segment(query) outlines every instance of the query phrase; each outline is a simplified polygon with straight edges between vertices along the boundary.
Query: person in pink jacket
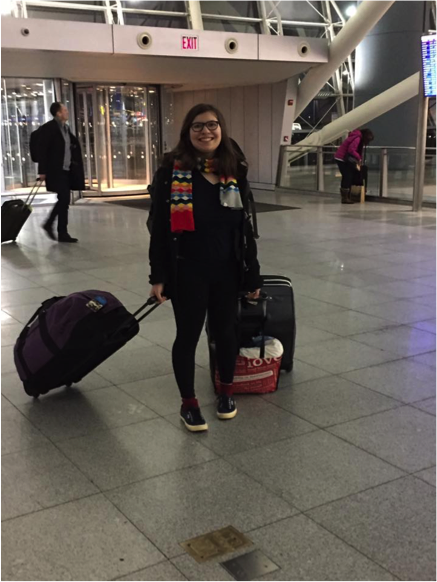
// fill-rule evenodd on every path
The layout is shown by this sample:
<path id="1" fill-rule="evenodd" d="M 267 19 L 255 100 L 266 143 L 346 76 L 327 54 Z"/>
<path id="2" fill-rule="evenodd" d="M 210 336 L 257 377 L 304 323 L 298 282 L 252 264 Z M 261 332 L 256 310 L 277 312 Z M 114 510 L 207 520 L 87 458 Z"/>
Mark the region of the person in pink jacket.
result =
<path id="1" fill-rule="evenodd" d="M 365 127 L 364 129 L 351 131 L 347 137 L 336 151 L 335 157 L 342 176 L 340 192 L 341 192 L 341 200 L 342 204 L 353 204 L 351 197 L 351 187 L 353 183 L 354 173 L 361 167 L 363 147 L 369 144 L 374 138 L 372 131 Z"/>

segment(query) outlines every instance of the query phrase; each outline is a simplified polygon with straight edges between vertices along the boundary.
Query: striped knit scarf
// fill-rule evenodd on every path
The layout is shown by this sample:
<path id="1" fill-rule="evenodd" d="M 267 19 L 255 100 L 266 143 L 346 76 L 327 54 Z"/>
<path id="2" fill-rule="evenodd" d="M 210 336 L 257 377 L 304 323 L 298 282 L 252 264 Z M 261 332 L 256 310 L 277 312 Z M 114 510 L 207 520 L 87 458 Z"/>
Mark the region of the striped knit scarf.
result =
<path id="1" fill-rule="evenodd" d="M 179 161 L 175 160 L 173 170 L 171 190 L 171 231 L 176 233 L 186 231 L 195 231 L 193 208 L 193 197 L 192 174 L 191 170 L 185 171 L 181 169 Z M 234 177 L 220 176 L 220 200 L 222 205 L 231 209 L 239 209 L 243 208 L 237 181 Z M 215 173 L 216 161 L 213 159 L 199 159 L 198 170 L 203 173 Z"/>

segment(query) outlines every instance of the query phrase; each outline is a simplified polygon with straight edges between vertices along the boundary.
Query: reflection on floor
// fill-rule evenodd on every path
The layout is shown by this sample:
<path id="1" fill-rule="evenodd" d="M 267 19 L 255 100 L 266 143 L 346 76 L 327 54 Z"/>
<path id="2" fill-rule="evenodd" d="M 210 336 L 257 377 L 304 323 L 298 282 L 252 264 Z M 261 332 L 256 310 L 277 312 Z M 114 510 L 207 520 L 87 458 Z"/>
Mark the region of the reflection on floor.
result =
<path id="1" fill-rule="evenodd" d="M 101 196 L 104 196 L 126 194 L 124 193 L 137 195 L 148 192 L 147 191 L 148 184 L 143 181 L 137 183 L 137 181 L 119 180 L 114 185 L 112 188 L 102 186 Z M 33 188 L 33 184 L 29 187 L 16 188 L 12 191 L 6 191 L 1 194 L 2 200 L 13 197 L 27 197 Z M 97 183 L 92 185 L 94 186 L 90 189 L 87 188 L 89 195 L 100 195 Z M 42 186 L 41 191 L 48 196 L 56 196 L 56 194 L 49 192 L 45 193 L 45 186 Z"/>
<path id="2" fill-rule="evenodd" d="M 435 580 L 435 451 L 435 211 L 425 210 L 417 215 L 402 207 L 381 205 L 343 207 L 334 199 L 258 192 L 257 200 L 267 203 L 297 206 L 302 210 L 260 214 L 259 252 L 264 272 L 290 275 L 295 287 L 298 330 L 294 372 L 282 375 L 279 391 L 269 396 L 238 398 L 239 416 L 227 423 L 216 420 L 209 375 L 206 339 L 202 336 L 197 355 L 197 391 L 210 427 L 209 434 L 186 434 L 178 419 L 179 400 L 171 366 L 171 348 L 175 331 L 171 307 L 165 303 L 142 325 L 140 335 L 75 388 L 57 390 L 35 402 L 26 397 L 14 370 L 12 346 L 24 323 L 45 298 L 87 288 L 112 291 L 132 310 L 143 303 L 149 294 L 147 213 L 112 204 L 78 202 L 70 211 L 70 231 L 81 240 L 78 245 L 59 245 L 47 239 L 39 226 L 49 209 L 37 206 L 15 245 L 2 246 L 2 458 L 3 580 L 232 580 L 231 576 L 215 561 L 199 564 L 180 547 L 182 541 L 231 525 L 246 535 L 257 549 L 280 567 L 268 580 Z"/>
<path id="3" fill-rule="evenodd" d="M 406 170 L 389 170 L 387 178 L 387 197 L 408 201 L 412 201 L 413 193 L 414 171 L 414 166 Z M 283 187 L 309 191 L 317 191 L 317 183 L 316 166 L 312 165 L 307 166 L 301 165 L 296 165 L 289 168 L 282 182 Z M 423 199 L 426 202 L 436 203 L 436 175 L 435 158 L 432 164 L 425 165 L 425 179 Z M 324 164 L 324 192 L 331 193 L 338 193 L 341 176 L 336 164 Z M 380 188 L 380 173 L 379 169 L 369 168 L 368 175 L 368 194 L 372 196 L 379 196 Z"/>
<path id="4" fill-rule="evenodd" d="M 107 199 L 104 201 L 109 203 L 143 210 L 149 210 L 151 206 L 151 200 L 149 196 L 145 197 L 137 197 L 128 199 L 119 197 L 113 200 Z M 299 207 L 287 206 L 275 204 L 259 202 L 257 200 L 256 205 L 256 209 L 257 213 L 272 212 L 287 210 L 299 210 Z"/>

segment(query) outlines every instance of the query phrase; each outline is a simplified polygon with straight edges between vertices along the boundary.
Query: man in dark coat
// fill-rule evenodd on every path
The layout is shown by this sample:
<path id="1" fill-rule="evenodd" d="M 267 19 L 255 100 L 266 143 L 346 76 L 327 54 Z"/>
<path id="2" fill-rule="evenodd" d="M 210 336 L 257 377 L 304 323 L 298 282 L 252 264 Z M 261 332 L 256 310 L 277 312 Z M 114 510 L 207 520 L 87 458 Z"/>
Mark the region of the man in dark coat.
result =
<path id="1" fill-rule="evenodd" d="M 50 111 L 54 119 L 41 127 L 38 131 L 38 172 L 40 180 L 45 180 L 47 191 L 57 192 L 58 200 L 43 228 L 51 239 L 61 242 L 70 243 L 78 242 L 78 239 L 71 237 L 68 231 L 68 214 L 71 190 L 81 190 L 85 189 L 83 164 L 80 145 L 77 139 L 71 132 L 67 123 L 69 116 L 68 108 L 60 102 L 55 102 L 50 106 Z M 56 238 L 53 230 L 54 222 L 57 217 L 57 223 L 58 237 Z"/>

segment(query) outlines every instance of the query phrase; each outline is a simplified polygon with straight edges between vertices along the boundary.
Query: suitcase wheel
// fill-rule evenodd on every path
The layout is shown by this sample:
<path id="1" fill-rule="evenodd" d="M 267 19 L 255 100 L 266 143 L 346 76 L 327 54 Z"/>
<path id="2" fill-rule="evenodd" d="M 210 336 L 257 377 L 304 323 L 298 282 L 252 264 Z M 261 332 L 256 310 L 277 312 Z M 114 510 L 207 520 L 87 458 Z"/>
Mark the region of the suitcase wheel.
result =
<path id="1" fill-rule="evenodd" d="M 25 391 L 27 395 L 36 398 L 38 398 L 40 394 L 41 393 L 28 382 L 24 381 L 23 382 L 23 386 Z"/>

